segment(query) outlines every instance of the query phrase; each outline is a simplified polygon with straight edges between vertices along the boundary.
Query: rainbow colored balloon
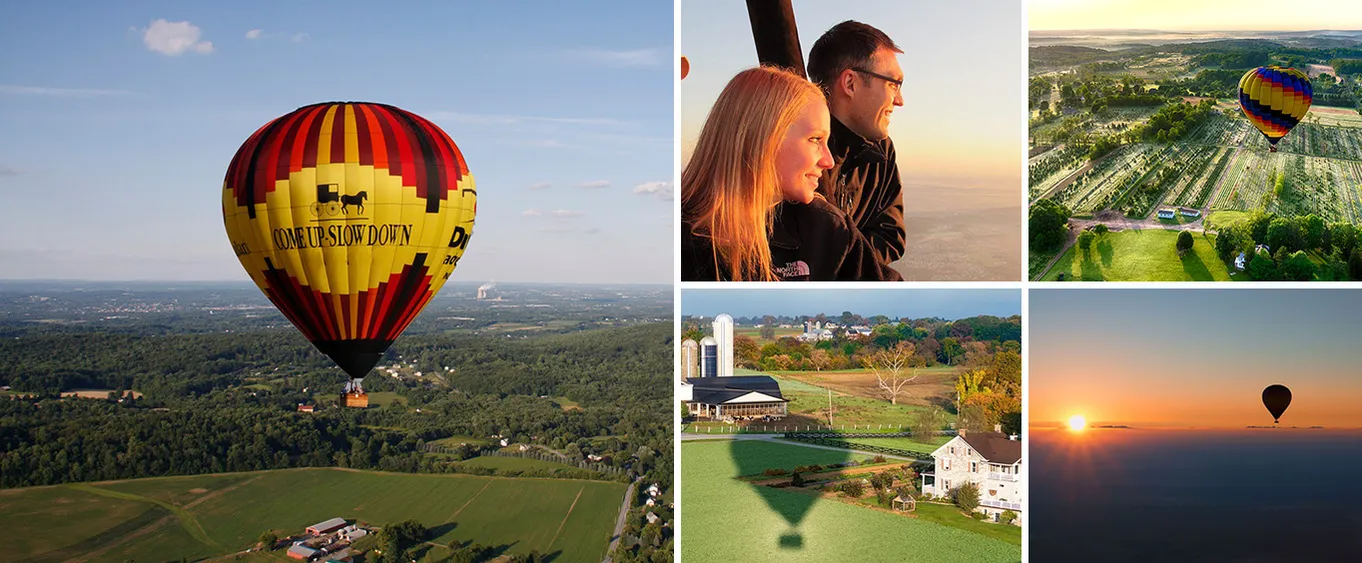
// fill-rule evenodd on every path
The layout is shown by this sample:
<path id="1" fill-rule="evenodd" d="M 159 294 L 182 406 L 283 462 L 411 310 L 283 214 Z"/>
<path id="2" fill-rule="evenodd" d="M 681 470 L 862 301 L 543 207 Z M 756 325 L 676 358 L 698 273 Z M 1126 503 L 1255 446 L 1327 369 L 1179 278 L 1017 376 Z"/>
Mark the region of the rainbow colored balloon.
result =
<path id="1" fill-rule="evenodd" d="M 476 207 L 474 180 L 457 146 L 438 126 L 414 114 L 384 104 L 333 102 L 305 106 L 265 124 L 245 141 L 228 167 L 222 191 L 223 216 L 228 237 L 242 266 L 275 306 L 322 352 L 329 356 L 353 379 L 361 379 L 443 285 L 462 257 L 472 232 Z"/>
<path id="2" fill-rule="evenodd" d="M 1239 83 L 1239 98 L 1241 109 L 1255 127 L 1261 131 L 1271 145 L 1271 151 L 1275 152 L 1277 142 L 1287 134 L 1307 113 L 1312 102 L 1313 90 L 1307 75 L 1296 69 L 1272 66 L 1254 68 L 1243 75 Z"/>

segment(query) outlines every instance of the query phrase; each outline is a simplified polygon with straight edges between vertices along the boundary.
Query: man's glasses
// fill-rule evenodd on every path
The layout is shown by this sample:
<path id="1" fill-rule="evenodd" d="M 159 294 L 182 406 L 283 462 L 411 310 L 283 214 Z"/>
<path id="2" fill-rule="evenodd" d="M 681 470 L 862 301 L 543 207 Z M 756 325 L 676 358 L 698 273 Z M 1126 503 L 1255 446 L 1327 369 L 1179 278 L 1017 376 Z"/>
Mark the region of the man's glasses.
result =
<path id="1" fill-rule="evenodd" d="M 851 70 L 877 78 L 884 80 L 892 86 L 896 91 L 900 89 L 903 83 L 903 79 L 896 79 L 865 69 L 852 67 Z"/>

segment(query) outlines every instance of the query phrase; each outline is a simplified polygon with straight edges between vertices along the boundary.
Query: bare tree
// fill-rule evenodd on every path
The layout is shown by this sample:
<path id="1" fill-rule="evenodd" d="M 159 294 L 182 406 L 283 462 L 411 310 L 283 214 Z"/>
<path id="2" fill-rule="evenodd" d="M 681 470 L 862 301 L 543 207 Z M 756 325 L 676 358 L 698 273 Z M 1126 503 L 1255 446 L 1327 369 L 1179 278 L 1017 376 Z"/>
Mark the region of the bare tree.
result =
<path id="1" fill-rule="evenodd" d="M 892 348 L 881 350 L 870 355 L 864 359 L 864 365 L 876 374 L 879 389 L 891 400 L 891 404 L 897 404 L 897 396 L 908 393 L 903 388 L 918 377 L 915 358 L 915 347 L 910 341 L 904 341 Z"/>

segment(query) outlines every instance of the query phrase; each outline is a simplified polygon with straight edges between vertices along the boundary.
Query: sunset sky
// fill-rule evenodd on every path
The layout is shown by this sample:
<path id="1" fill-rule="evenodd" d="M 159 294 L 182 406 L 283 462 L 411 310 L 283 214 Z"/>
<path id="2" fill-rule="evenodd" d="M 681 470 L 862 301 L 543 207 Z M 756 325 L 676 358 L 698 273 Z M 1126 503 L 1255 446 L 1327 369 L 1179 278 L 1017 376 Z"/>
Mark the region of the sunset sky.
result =
<path id="1" fill-rule="evenodd" d="M 1085 415 L 1090 424 L 1124 424 L 1143 427 L 1241 428 L 1248 425 L 1271 425 L 1273 421 L 1260 399 L 1263 388 L 1277 382 L 1290 388 L 1294 398 L 1281 419 L 1282 426 L 1362 427 L 1362 348 L 1358 336 L 1362 291 L 1327 289 L 1227 289 L 1220 286 L 1214 289 L 1144 290 L 1032 290 L 1029 299 L 1028 406 L 1031 427 L 1051 427 L 1075 414 Z"/>
<path id="2" fill-rule="evenodd" d="M 1031 0 L 1028 4 L 1028 26 L 1030 30 L 1137 29 L 1158 30 L 1203 31 L 1251 30 L 1256 31 L 1350 30 L 1362 29 L 1362 13 L 1355 0 L 1308 0 L 1287 3 L 1275 0 L 1200 0 L 1193 2 L 1182 0 Z"/>
<path id="3" fill-rule="evenodd" d="M 1016 204 L 1024 109 L 1021 85 L 1025 81 L 1023 12 L 1019 3 L 1002 2 L 985 9 L 960 4 L 923 2 L 907 4 L 894 0 L 843 2 L 792 0 L 802 51 L 806 57 L 814 42 L 831 27 L 850 18 L 884 30 L 905 53 L 898 58 L 907 78 L 903 87 L 905 106 L 895 110 L 889 127 L 905 183 L 950 181 L 954 186 L 979 185 L 997 189 L 996 200 L 1012 206 Z M 710 107 L 726 83 L 738 72 L 758 65 L 746 3 L 726 0 L 684 0 L 681 6 L 681 52 L 691 63 L 689 76 L 681 83 L 681 133 L 683 162 L 687 161 Z"/>

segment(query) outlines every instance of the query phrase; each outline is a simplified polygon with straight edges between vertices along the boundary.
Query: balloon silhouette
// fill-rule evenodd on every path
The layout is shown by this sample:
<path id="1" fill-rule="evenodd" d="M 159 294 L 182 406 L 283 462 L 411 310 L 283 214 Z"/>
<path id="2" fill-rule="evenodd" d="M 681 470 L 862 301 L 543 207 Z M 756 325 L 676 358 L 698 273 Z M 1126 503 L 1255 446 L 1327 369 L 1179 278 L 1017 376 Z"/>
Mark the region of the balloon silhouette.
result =
<path id="1" fill-rule="evenodd" d="M 784 490 L 762 485 L 753 485 L 754 489 L 767 505 L 770 510 L 783 518 L 788 526 L 788 530 L 777 538 L 776 544 L 780 549 L 795 550 L 804 549 L 804 539 L 799 530 L 800 525 L 817 500 L 814 496 L 788 490 Z M 762 473 L 766 469 L 777 467 L 771 462 L 772 449 L 771 444 L 758 440 L 731 440 L 730 445 L 730 455 L 740 475 L 754 475 Z M 841 463 L 851 459 L 852 453 L 847 450 L 837 452 L 819 449 L 812 452 L 823 455 L 823 464 Z M 784 446 L 790 448 L 799 446 Z M 783 467 L 788 470 L 792 467 Z"/>
<path id="2" fill-rule="evenodd" d="M 1243 75 L 1239 83 L 1239 99 L 1242 110 L 1249 120 L 1269 140 L 1271 152 L 1276 152 L 1278 143 L 1306 114 L 1311 104 L 1313 92 L 1308 76 L 1296 69 L 1269 66 L 1251 69 Z"/>
<path id="3" fill-rule="evenodd" d="M 438 126 L 416 115 L 385 104 L 331 102 L 305 106 L 265 124 L 245 141 L 228 166 L 222 194 L 224 225 L 235 254 L 256 285 L 317 349 L 331 358 L 352 380 L 346 391 L 361 380 L 442 286 L 455 268 L 471 236 L 476 206 L 475 183 L 457 146 Z"/>
<path id="4" fill-rule="evenodd" d="M 1262 400 L 1265 406 L 1274 418 L 1274 425 L 1280 417 L 1288 407 L 1291 401 L 1291 391 L 1286 387 L 1279 384 L 1273 384 L 1264 389 L 1262 396 Z"/>

